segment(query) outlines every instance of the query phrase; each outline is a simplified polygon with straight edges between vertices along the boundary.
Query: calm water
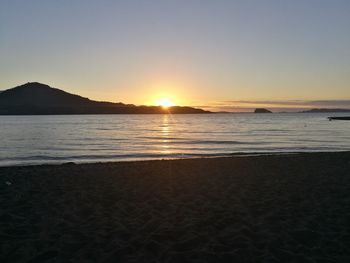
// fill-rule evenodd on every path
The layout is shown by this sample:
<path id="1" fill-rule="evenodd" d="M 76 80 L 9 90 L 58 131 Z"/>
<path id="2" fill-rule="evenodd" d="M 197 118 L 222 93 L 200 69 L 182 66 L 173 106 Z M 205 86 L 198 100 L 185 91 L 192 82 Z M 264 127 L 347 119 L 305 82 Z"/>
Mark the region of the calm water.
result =
<path id="1" fill-rule="evenodd" d="M 288 152 L 313 151 L 333 151 L 350 150 L 350 121 L 327 121 L 327 116 L 341 116 L 345 114 L 263 114 L 259 115 L 249 114 L 206 114 L 204 115 L 96 115 L 80 116 L 76 115 L 68 116 L 0 116 L 0 166 L 30 164 L 74 162 L 85 162 L 173 158 L 183 158 L 207 155 L 224 155 L 232 153 Z"/>

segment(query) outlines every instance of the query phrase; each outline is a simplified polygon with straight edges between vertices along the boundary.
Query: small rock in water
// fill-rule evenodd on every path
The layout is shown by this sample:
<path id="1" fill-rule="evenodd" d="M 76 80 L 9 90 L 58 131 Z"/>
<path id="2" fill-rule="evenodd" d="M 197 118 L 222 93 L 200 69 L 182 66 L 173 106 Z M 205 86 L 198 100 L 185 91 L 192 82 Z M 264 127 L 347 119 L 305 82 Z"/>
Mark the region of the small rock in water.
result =
<path id="1" fill-rule="evenodd" d="M 4 182 L 7 184 L 5 185 L 11 186 L 13 184 L 9 181 Z"/>

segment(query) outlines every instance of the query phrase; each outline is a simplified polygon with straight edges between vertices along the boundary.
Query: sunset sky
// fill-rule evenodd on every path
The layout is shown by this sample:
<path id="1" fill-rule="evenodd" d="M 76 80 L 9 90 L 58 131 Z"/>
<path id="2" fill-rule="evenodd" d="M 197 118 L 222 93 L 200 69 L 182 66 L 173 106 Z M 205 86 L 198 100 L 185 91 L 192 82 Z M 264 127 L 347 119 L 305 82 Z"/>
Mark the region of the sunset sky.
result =
<path id="1" fill-rule="evenodd" d="M 161 98 L 169 98 L 174 104 L 196 106 L 216 110 L 239 111 L 259 106 L 282 109 L 296 109 L 314 107 L 350 108 L 350 0 L 295 0 L 291 1 L 269 0 L 147 0 L 134 1 L 46 0 L 2 0 L 0 10 L 0 91 L 28 82 L 36 81 L 93 99 L 138 104 L 156 104 Z"/>

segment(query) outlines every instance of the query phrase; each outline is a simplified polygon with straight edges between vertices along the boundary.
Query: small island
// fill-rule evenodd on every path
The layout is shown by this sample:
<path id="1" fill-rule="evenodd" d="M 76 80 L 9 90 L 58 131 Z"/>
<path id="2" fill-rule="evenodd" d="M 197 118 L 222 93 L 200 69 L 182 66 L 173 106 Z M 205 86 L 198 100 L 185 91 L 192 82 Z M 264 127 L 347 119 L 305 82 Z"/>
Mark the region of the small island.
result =
<path id="1" fill-rule="evenodd" d="M 264 108 L 256 108 L 254 112 L 255 113 L 271 113 L 273 112 Z"/>

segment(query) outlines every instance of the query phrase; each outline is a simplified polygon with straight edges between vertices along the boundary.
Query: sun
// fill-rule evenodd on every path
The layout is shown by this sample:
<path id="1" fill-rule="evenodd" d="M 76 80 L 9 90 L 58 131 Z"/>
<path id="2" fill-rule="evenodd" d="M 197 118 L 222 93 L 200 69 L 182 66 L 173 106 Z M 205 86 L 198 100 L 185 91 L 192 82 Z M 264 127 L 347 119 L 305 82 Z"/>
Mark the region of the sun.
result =
<path id="1" fill-rule="evenodd" d="M 158 105 L 164 108 L 168 108 L 172 106 L 174 106 L 174 104 L 170 99 L 166 98 L 162 98 L 158 100 L 157 101 L 157 105 Z"/>

